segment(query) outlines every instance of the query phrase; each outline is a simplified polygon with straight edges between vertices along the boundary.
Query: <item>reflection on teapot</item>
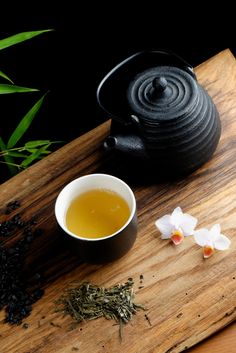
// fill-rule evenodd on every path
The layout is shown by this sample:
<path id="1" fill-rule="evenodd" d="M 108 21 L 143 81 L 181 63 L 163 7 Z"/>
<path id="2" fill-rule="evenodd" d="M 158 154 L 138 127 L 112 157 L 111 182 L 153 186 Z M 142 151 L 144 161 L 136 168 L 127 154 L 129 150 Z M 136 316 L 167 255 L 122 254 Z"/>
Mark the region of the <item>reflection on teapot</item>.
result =
<path id="1" fill-rule="evenodd" d="M 97 96 L 99 104 L 112 118 L 111 130 L 110 134 L 104 142 L 104 146 L 107 151 L 114 151 L 124 162 L 124 158 L 141 167 L 141 161 L 153 171 L 158 170 L 161 174 L 166 175 L 173 173 L 180 175 L 192 172 L 210 159 L 216 148 L 220 138 L 221 126 L 218 112 L 211 98 L 203 87 L 199 85 L 191 66 L 175 54 L 164 51 L 148 51 L 135 54 L 122 62 L 106 75 L 98 87 Z"/>

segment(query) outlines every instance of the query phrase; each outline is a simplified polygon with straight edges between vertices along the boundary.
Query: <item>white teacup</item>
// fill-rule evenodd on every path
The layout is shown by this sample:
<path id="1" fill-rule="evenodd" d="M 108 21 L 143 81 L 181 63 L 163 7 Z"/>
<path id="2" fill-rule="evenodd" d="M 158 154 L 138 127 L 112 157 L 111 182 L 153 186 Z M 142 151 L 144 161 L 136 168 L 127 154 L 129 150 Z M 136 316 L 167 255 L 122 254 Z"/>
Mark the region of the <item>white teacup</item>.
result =
<path id="1" fill-rule="evenodd" d="M 56 200 L 55 209 L 55 213 L 57 221 L 60 226 L 64 231 L 73 248 L 78 254 L 82 260 L 92 263 L 104 263 L 112 261 L 119 258 L 129 251 L 133 245 L 135 241 L 137 233 L 136 201 L 133 193 L 130 187 L 125 182 L 118 178 L 107 174 L 90 174 L 77 178 L 65 186 L 59 194 Z M 130 211 L 129 217 L 125 224 L 113 234 L 106 235 L 105 237 L 93 238 L 83 237 L 83 234 L 78 235 L 70 231 L 66 223 L 66 215 L 69 207 L 72 201 L 81 194 L 94 189 L 105 189 L 118 194 L 125 200 L 129 207 Z"/>

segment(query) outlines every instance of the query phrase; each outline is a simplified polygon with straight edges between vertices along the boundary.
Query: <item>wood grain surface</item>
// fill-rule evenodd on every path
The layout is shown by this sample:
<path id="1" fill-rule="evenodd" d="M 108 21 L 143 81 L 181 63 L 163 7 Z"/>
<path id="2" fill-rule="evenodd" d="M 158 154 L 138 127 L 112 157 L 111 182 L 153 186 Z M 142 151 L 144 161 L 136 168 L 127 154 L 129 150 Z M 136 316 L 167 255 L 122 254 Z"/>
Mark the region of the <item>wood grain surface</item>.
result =
<path id="1" fill-rule="evenodd" d="M 216 104 L 222 121 L 222 137 L 213 158 L 196 172 L 181 180 L 174 182 L 153 183 L 149 185 L 130 183 L 137 200 L 139 225 L 138 236 L 134 247 L 122 258 L 112 263 L 104 265 L 91 265 L 83 263 L 69 251 L 62 241 L 62 235 L 57 226 L 54 215 L 54 204 L 59 191 L 70 181 L 79 176 L 96 172 L 112 172 L 110 158 L 104 155 L 101 145 L 109 130 L 109 121 L 68 144 L 54 153 L 0 186 L 0 221 L 5 220 L 4 214 L 6 203 L 18 199 L 21 203 L 20 212 L 24 221 L 33 217 L 38 221 L 36 227 L 43 229 L 43 234 L 34 241 L 27 258 L 26 272 L 29 277 L 36 271 L 45 272 L 45 296 L 34 305 L 32 313 L 25 321 L 29 324 L 28 329 L 0 324 L 0 353 L 67 353 L 75 351 L 86 353 L 115 353 L 119 352 L 140 353 L 177 353 L 185 350 L 213 334 L 233 321 L 236 317 L 236 149 L 236 68 L 235 59 L 227 49 L 196 68 L 196 73 L 199 81 L 207 90 Z M 147 312 L 139 311 L 125 327 L 123 341 L 119 341 L 118 328 L 113 322 L 102 318 L 80 324 L 76 330 L 69 331 L 71 319 L 54 312 L 54 302 L 72 282 L 90 281 L 100 286 L 108 286 L 125 281 L 131 276 L 135 283 L 136 302 L 144 304 L 147 308 Z M 154 220 L 170 212 L 177 206 L 181 206 L 184 211 L 191 214 L 199 219 L 199 227 L 209 227 L 216 223 L 221 223 L 223 233 L 231 239 L 232 243 L 230 250 L 215 253 L 211 258 L 203 261 L 201 249 L 196 245 L 191 237 L 187 238 L 182 245 L 175 247 L 168 241 L 162 241 L 154 225 Z M 218 343 L 210 349 L 207 342 L 202 345 L 206 347 L 204 351 L 225 352 L 230 353 L 225 345 L 217 351 Z M 19 231 L 5 242 L 10 244 L 23 235 Z M 198 353 L 203 352 L 199 346 L 189 351 Z M 144 313 L 150 318 L 151 327 L 145 318 Z M 140 282 L 140 273 L 144 278 L 141 286 Z M 0 320 L 4 318 L 3 310 L 0 314 Z M 228 332 L 235 329 L 231 326 Z M 217 340 L 218 334 L 213 340 Z"/>

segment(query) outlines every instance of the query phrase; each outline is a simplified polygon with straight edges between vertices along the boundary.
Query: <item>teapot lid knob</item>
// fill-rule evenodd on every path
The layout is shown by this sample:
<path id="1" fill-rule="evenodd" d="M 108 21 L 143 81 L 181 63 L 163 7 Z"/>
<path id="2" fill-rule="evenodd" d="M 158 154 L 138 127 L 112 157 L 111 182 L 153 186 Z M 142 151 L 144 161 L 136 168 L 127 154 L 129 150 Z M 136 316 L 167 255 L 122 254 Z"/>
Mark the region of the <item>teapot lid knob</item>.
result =
<path id="1" fill-rule="evenodd" d="M 151 100 L 155 101 L 162 96 L 165 92 L 167 85 L 167 80 L 162 76 L 156 76 L 152 81 L 151 85 L 152 85 L 150 90 L 148 94 Z"/>
<path id="2" fill-rule="evenodd" d="M 165 90 L 167 86 L 167 82 L 165 78 L 161 76 L 157 76 L 153 79 L 152 84 L 152 85 L 154 89 L 155 93 L 161 93 Z"/>

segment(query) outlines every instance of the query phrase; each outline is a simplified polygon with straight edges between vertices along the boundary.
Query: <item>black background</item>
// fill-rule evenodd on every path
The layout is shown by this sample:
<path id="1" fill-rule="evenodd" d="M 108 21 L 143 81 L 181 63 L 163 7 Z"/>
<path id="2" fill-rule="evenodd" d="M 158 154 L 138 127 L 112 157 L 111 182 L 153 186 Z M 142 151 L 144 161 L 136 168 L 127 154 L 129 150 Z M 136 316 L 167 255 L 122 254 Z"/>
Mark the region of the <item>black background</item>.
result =
<path id="1" fill-rule="evenodd" d="M 231 9 L 224 11 L 221 6 L 216 15 L 217 7 L 209 13 L 205 13 L 205 7 L 196 3 L 190 3 L 182 9 L 169 3 L 162 6 L 157 2 L 111 2 L 107 4 L 103 2 L 90 3 L 72 2 L 67 2 L 62 5 L 56 4 L 49 6 L 37 1 L 28 6 L 10 4 L 8 12 L 3 10 L 1 14 L 0 32 L 1 38 L 25 31 L 53 28 L 53 32 L 47 33 L 21 44 L 4 50 L 0 52 L 0 69 L 11 77 L 17 85 L 40 88 L 40 93 L 31 93 L 0 96 L 0 135 L 6 140 L 22 117 L 44 92 L 50 91 L 39 113 L 24 139 L 41 139 L 62 140 L 67 142 L 96 126 L 108 118 L 100 109 L 96 101 L 96 89 L 101 79 L 112 67 L 125 58 L 139 50 L 150 49 L 169 49 L 180 55 L 193 66 L 197 65 L 218 52 L 229 47 L 235 54 L 236 42 L 234 35 L 234 22 L 230 17 Z"/>

